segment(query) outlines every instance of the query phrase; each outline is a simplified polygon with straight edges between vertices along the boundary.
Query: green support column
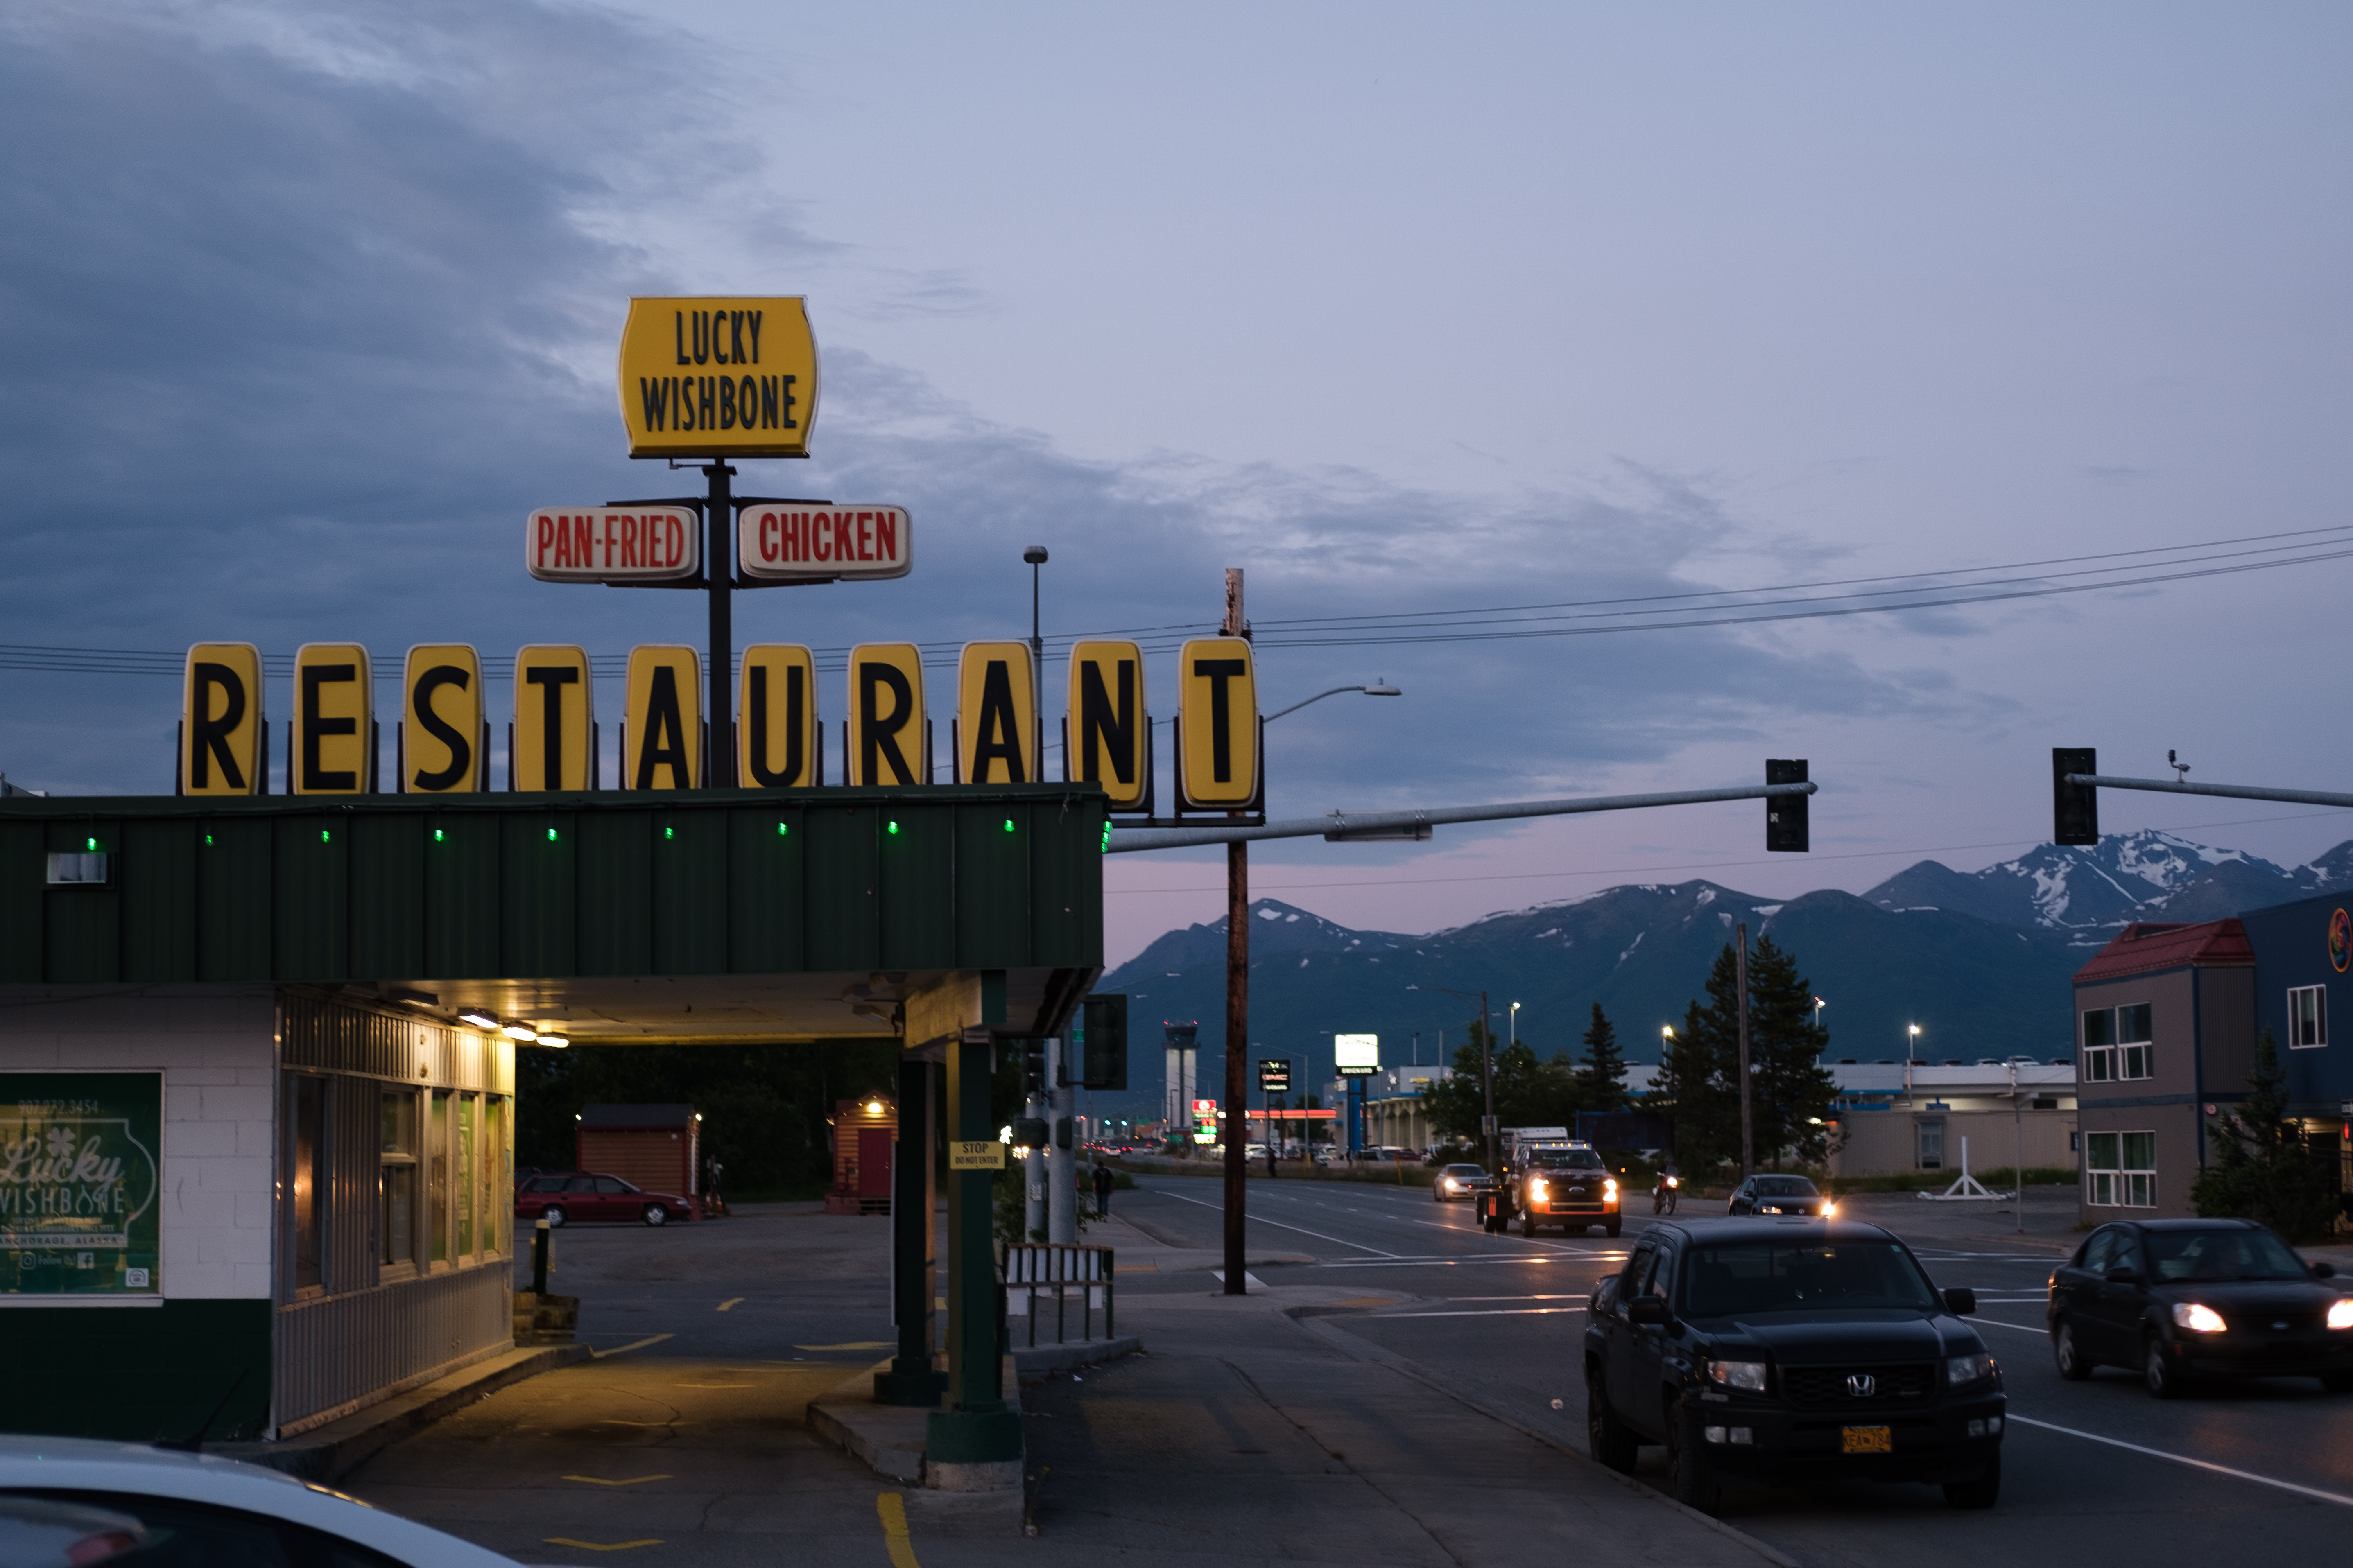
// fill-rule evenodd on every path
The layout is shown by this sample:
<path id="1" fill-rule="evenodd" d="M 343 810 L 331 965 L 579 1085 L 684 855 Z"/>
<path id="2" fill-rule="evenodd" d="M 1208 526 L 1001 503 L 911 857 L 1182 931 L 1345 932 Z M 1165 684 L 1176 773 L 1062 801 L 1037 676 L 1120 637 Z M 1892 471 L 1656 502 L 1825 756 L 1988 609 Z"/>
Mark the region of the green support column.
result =
<path id="1" fill-rule="evenodd" d="M 934 1217 L 934 1147 L 939 1068 L 934 1062 L 903 1055 L 898 1066 L 898 1131 L 892 1180 L 893 1308 L 900 1346 L 890 1369 L 875 1375 L 875 1399 L 882 1405 L 936 1407 L 946 1386 L 946 1375 L 934 1368 L 937 1250 Z"/>
<path id="2" fill-rule="evenodd" d="M 1005 1467 L 1009 1482 L 1018 1481 L 1023 1448 L 1020 1412 L 1004 1398 L 999 1319 L 992 1230 L 994 1171 L 952 1169 L 949 1182 L 948 1296 L 949 1384 L 946 1407 L 927 1417 L 926 1466 Z M 946 1101 L 950 1143 L 994 1142 L 997 1130 L 989 1124 L 993 1047 L 987 1028 L 974 1028 L 948 1047 Z M 993 1021 L 1002 1022 L 1001 981 Z"/>

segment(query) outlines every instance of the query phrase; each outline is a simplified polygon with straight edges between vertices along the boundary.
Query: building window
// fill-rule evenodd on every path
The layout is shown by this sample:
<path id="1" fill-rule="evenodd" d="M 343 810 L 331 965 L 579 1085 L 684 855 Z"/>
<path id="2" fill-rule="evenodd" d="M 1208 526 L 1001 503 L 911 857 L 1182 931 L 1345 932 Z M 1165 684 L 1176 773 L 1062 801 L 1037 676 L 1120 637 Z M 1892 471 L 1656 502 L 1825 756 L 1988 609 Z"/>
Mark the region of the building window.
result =
<path id="1" fill-rule="evenodd" d="M 1920 1120 L 1915 1124 L 1917 1168 L 1924 1170 L 1939 1170 L 1943 1168 L 1945 1122 L 1941 1120 Z"/>
<path id="2" fill-rule="evenodd" d="M 427 1205 L 429 1215 L 430 1261 L 444 1264 L 450 1258 L 450 1138 L 449 1091 L 438 1089 L 430 1093 L 426 1134 Z"/>
<path id="3" fill-rule="evenodd" d="M 2087 1010 L 2083 1015 L 2083 1081 L 2101 1082 L 2149 1078 L 2153 1075 L 2152 1005 L 2145 1003 L 2112 1008 Z"/>
<path id="4" fill-rule="evenodd" d="M 379 1263 L 385 1266 L 413 1265 L 416 1260 L 417 1188 L 418 1173 L 417 1096 L 412 1090 L 397 1089 L 380 1093 L 380 1146 Z"/>
<path id="5" fill-rule="evenodd" d="M 2288 993 L 2288 1030 L 2290 1048 L 2313 1048 L 2327 1045 L 2325 986 L 2293 988 Z"/>
<path id="6" fill-rule="evenodd" d="M 2155 1207 L 2157 1184 L 2154 1131 L 2123 1132 L 2091 1132 L 2085 1137 L 2088 1204 L 2093 1206 Z"/>
<path id="7" fill-rule="evenodd" d="M 291 1294 L 315 1292 L 322 1289 L 329 1174 L 326 1131 L 327 1080 L 317 1077 L 291 1076 L 285 1082 L 287 1155 L 284 1210 L 290 1232 L 286 1254 Z"/>

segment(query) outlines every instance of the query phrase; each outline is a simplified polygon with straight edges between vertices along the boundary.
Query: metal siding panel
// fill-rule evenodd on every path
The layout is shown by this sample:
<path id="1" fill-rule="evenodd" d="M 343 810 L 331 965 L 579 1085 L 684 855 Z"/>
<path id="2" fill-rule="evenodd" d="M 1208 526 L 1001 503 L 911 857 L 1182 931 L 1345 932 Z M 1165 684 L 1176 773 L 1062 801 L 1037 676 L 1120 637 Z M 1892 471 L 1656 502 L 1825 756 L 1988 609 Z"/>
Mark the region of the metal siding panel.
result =
<path id="1" fill-rule="evenodd" d="M 1030 899 L 1031 951 L 1027 963 L 1031 967 L 1100 968 L 1103 963 L 1103 833 L 1107 807 L 1103 796 L 1074 795 L 1060 803 L 1041 801 L 1026 805 L 1031 825 Z"/>
<path id="2" fill-rule="evenodd" d="M 672 975 L 723 973 L 727 965 L 726 938 L 728 820 L 724 814 L 707 811 L 656 811 L 652 841 L 653 936 L 653 973 Z"/>
<path id="3" fill-rule="evenodd" d="M 651 844 L 654 829 L 651 812 L 633 810 L 583 814 L 578 820 L 578 868 L 575 878 L 575 973 L 584 975 L 641 975 L 652 973 Z"/>
<path id="4" fill-rule="evenodd" d="M 0 823 L 0 984 L 37 984 L 41 980 L 43 964 L 44 905 L 46 899 L 45 825 L 37 819 Z"/>
<path id="5" fill-rule="evenodd" d="M 504 973 L 520 976 L 565 977 L 575 973 L 575 858 L 578 838 L 572 813 L 535 811 L 502 817 L 503 912 L 501 950 Z"/>
<path id="6" fill-rule="evenodd" d="M 500 819 L 495 814 L 452 812 L 430 816 L 423 831 L 425 933 L 425 973 L 439 978 L 500 977 Z"/>
<path id="7" fill-rule="evenodd" d="M 812 805 L 807 811 L 809 832 L 804 891 L 806 918 L 805 948 L 808 968 L 822 972 L 871 970 L 881 967 L 879 902 L 877 896 L 877 839 L 881 830 L 877 808 L 870 805 Z"/>
<path id="8" fill-rule="evenodd" d="M 887 831 L 876 841 L 879 856 L 877 899 L 882 969 L 949 968 L 955 963 L 957 810 L 948 805 L 894 805 L 886 819 L 898 821 L 901 831 L 894 835 Z"/>
<path id="9" fill-rule="evenodd" d="M 350 820 L 350 973 L 364 978 L 415 976 L 425 973 L 423 815 L 405 813 L 356 816 Z"/>
<path id="10" fill-rule="evenodd" d="M 955 954 L 951 966 L 968 969 L 1002 969 L 1026 966 L 1029 952 L 1029 880 L 1031 836 L 1027 807 L 969 805 L 956 807 Z M 1004 831 L 1008 821 L 1016 831 Z"/>
<path id="11" fill-rule="evenodd" d="M 314 1300 L 278 1310 L 274 1418 L 282 1425 L 421 1384 L 478 1352 L 512 1343 L 511 1269 L 501 1262 Z"/>
<path id="12" fill-rule="evenodd" d="M 119 881 L 100 886 L 47 889 L 43 921 L 44 979 L 52 984 L 112 984 L 121 978 L 121 893 Z M 44 846 L 47 852 L 82 852 L 92 837 L 98 838 L 103 850 L 119 847 L 119 823 L 84 818 L 49 824 Z M 45 858 L 41 871 L 45 889 L 47 873 Z"/>
<path id="13" fill-rule="evenodd" d="M 272 819 L 264 816 L 226 815 L 200 819 L 196 844 L 197 880 L 197 956 L 199 979 L 206 981 L 263 981 L 272 977 L 273 874 L 275 834 Z"/>
<path id="14" fill-rule="evenodd" d="M 348 860 L 351 836 L 347 817 L 321 814 L 282 817 L 275 820 L 273 974 L 280 980 L 321 982 L 349 978 Z"/>
<path id="15" fill-rule="evenodd" d="M 196 977 L 196 848 L 201 825 L 188 820 L 153 819 L 124 822 L 121 834 L 122 854 L 119 874 L 123 892 L 122 977 L 136 983 L 194 981 Z"/>
<path id="16" fill-rule="evenodd" d="M 807 822 L 801 807 L 778 805 L 730 812 L 729 969 L 735 973 L 778 973 L 800 970 L 804 950 L 803 885 Z"/>

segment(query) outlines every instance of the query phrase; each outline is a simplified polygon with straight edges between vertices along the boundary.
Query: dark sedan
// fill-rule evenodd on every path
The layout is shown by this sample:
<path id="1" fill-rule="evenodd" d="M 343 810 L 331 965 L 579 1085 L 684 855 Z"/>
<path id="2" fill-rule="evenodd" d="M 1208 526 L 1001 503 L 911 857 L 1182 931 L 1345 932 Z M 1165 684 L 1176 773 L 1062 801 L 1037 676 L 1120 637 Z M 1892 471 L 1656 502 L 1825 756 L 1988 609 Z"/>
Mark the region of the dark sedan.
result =
<path id="1" fill-rule="evenodd" d="M 521 1184 L 516 1194 L 514 1215 L 521 1219 L 546 1218 L 554 1227 L 577 1221 L 638 1221 L 653 1227 L 695 1218 L 694 1204 L 690 1198 L 640 1189 L 615 1175 L 591 1173 L 542 1173 Z"/>
<path id="2" fill-rule="evenodd" d="M 2051 1276 L 2046 1313 L 2056 1366 L 2063 1377 L 2081 1381 L 2101 1363 L 2137 1371 L 2157 1398 L 2175 1397 L 2203 1376 L 2314 1376 L 2331 1393 L 2353 1392 L 2353 1300 L 2334 1283 L 2334 1268 L 2325 1262 L 2307 1266 L 2274 1233 L 2251 1221 L 2225 1219 L 2157 1219 L 2104 1226 Z"/>
<path id="3" fill-rule="evenodd" d="M 1746 1179 L 1728 1199 L 1728 1215 L 1795 1215 L 1814 1217 L 1834 1217 L 1837 1209 L 1833 1202 L 1819 1191 L 1810 1180 L 1802 1175 L 1758 1174 Z"/>
<path id="4" fill-rule="evenodd" d="M 1773 1481 L 1841 1477 L 1940 1484 L 1951 1507 L 1990 1508 L 1999 1497 L 2005 1400 L 2000 1373 L 1982 1338 L 1963 1318 L 1977 1309 L 1969 1289 L 1938 1290 L 1905 1243 L 1879 1227 L 1852 1222 L 1755 1218 L 1651 1221 L 1621 1271 L 1591 1295 L 1584 1345 L 1589 1447 L 1598 1463 L 1631 1474 L 1640 1443 L 1666 1445 L 1672 1493 L 1687 1505 L 1713 1512 L 1724 1475 Z"/>

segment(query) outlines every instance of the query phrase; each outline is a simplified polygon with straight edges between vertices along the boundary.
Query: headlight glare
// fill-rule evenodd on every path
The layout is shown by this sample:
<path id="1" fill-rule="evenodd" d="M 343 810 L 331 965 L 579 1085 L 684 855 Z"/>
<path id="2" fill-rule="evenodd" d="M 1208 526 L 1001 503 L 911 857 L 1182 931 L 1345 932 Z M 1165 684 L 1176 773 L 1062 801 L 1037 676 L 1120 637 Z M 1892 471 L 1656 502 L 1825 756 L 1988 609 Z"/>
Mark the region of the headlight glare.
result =
<path id="1" fill-rule="evenodd" d="M 2227 1325 L 2221 1316 L 2202 1303 L 2185 1302 L 2175 1304 L 2171 1310 L 2174 1323 L 2179 1327 L 2199 1333 L 2217 1333 L 2226 1331 Z"/>
<path id="2" fill-rule="evenodd" d="M 1539 1177 L 1530 1183 L 1529 1190 L 1531 1198 L 1535 1201 L 1542 1201 L 1546 1198 L 1548 1192 L 1547 1184 Z"/>
<path id="3" fill-rule="evenodd" d="M 1948 1384 L 1961 1386 L 1983 1381 L 1994 1375 L 1995 1361 L 1989 1353 L 1978 1352 L 1947 1358 L 1947 1364 Z"/>
<path id="4" fill-rule="evenodd" d="M 1710 1361 L 1707 1364 L 1707 1374 L 1710 1381 L 1729 1388 L 1762 1394 L 1766 1388 L 1767 1365 L 1760 1362 Z"/>
<path id="5" fill-rule="evenodd" d="M 2353 1298 L 2342 1298 L 2330 1305 L 2326 1321 L 2329 1329 L 2353 1329 Z"/>

